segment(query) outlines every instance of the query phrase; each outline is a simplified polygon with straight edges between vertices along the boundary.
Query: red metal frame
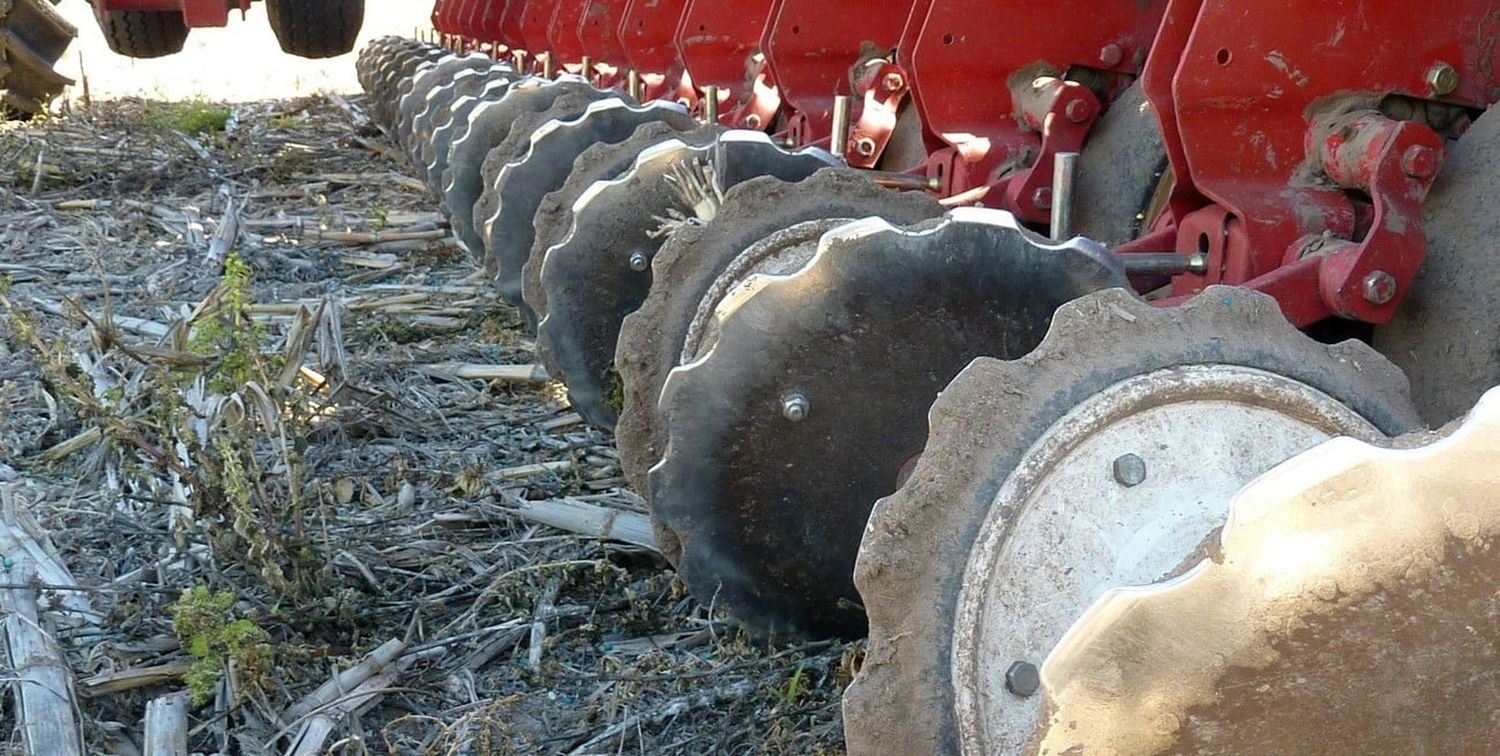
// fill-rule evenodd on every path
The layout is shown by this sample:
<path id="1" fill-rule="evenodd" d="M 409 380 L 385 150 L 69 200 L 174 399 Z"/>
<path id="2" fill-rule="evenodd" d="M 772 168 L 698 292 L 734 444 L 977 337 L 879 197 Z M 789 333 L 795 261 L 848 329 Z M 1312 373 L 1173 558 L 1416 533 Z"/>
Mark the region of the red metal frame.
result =
<path id="1" fill-rule="evenodd" d="M 698 87 L 715 86 L 719 88 L 721 104 L 721 121 L 734 125 L 748 125 L 748 117 L 753 115 L 758 122 L 757 128 L 768 126 L 781 106 L 774 87 L 774 77 L 765 64 L 754 66 L 749 60 L 759 49 L 776 7 L 776 0 L 744 0 L 740 3 L 721 0 L 691 0 L 674 37 L 679 56 Z M 734 108 L 724 106 L 740 103 Z"/>
<path id="2" fill-rule="evenodd" d="M 627 62 L 620 36 L 620 25 L 628 5 L 628 0 L 591 0 L 585 3 L 577 31 L 583 54 L 593 61 L 594 71 L 590 72 L 600 86 L 610 86 L 616 81 Z"/>
<path id="3" fill-rule="evenodd" d="M 135 10 L 146 11 L 177 11 L 182 13 L 186 25 L 193 28 L 227 26 L 230 10 L 248 11 L 253 0 L 93 0 L 96 13 L 103 13 L 116 10 L 127 11 Z"/>
<path id="4" fill-rule="evenodd" d="M 1261 0 L 1254 5 L 1228 0 L 1173 0 L 1145 73 L 1146 93 L 1160 120 L 1176 182 L 1169 207 L 1179 253 L 1207 255 L 1207 273 L 1178 275 L 1172 282 L 1173 302 L 1214 283 L 1243 285 L 1274 294 L 1291 320 L 1304 326 L 1334 315 L 1378 324 L 1390 319 L 1426 255 L 1420 205 L 1443 161 L 1443 139 L 1425 122 L 1398 119 L 1377 109 L 1391 95 L 1410 99 L 1402 102 L 1441 103 L 1448 112 L 1489 107 L 1500 88 L 1491 60 L 1500 19 L 1494 0 L 1456 0 L 1424 6 L 1417 24 L 1407 2 L 1365 0 L 1356 7 L 1350 2 L 1307 3 L 1296 0 Z M 1438 92 L 1430 81 L 1444 65 L 1451 73 Z"/>
<path id="5" fill-rule="evenodd" d="M 887 56 L 898 44 L 909 13 L 909 3 L 872 3 L 867 0 L 782 0 L 765 37 L 764 49 L 774 71 L 780 97 L 792 111 L 787 127 L 790 137 L 801 145 L 827 140 L 830 131 L 833 101 L 836 94 L 853 94 L 849 73 L 862 53 L 871 57 Z M 905 84 L 892 89 L 904 95 Z"/>
<path id="6" fill-rule="evenodd" d="M 681 100 L 690 108 L 697 105 L 697 92 L 678 53 L 676 34 L 688 9 L 689 0 L 630 0 L 619 24 L 618 35 L 626 62 L 642 76 L 645 99 L 668 97 Z"/>
<path id="7" fill-rule="evenodd" d="M 554 61 L 561 69 L 576 73 L 582 73 L 580 64 L 585 54 L 584 46 L 580 37 L 580 27 L 585 14 L 586 7 L 592 0 L 556 0 L 554 12 L 547 29 L 548 49 L 554 56 Z"/>
<path id="8" fill-rule="evenodd" d="M 1052 154 L 1080 149 L 1091 126 L 1111 97 L 1138 75 L 1166 7 L 1166 0 L 1057 0 L 1047 3 L 935 0 L 918 30 L 908 25 L 907 46 L 898 61 L 910 74 L 913 95 L 927 129 L 949 145 L 928 161 L 931 176 L 941 179 L 950 194 L 981 186 L 1002 187 L 1001 202 L 989 197 L 1027 222 L 1044 223 L 1049 215 Z M 1062 77 L 1075 66 L 1115 75 L 1105 88 L 1105 103 L 1085 86 Z"/>

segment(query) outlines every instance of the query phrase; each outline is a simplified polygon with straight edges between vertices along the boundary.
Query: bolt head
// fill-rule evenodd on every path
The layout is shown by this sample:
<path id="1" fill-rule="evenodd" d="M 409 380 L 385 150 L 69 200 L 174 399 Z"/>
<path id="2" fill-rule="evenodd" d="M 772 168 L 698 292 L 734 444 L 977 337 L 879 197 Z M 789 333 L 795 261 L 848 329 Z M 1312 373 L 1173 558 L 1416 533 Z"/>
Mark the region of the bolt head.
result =
<path id="1" fill-rule="evenodd" d="M 644 252 L 635 252 L 630 255 L 628 262 L 630 269 L 637 272 L 642 272 L 646 270 L 650 267 L 650 258 Z"/>
<path id="2" fill-rule="evenodd" d="M 1426 81 L 1432 94 L 1438 96 L 1445 96 L 1455 92 L 1459 83 L 1459 74 L 1453 66 L 1444 62 L 1440 62 L 1433 65 L 1426 73 Z"/>
<path id="3" fill-rule="evenodd" d="M 1119 44 L 1111 43 L 1101 48 L 1099 55 L 1099 60 L 1102 66 L 1106 68 L 1112 68 L 1123 62 L 1124 56 L 1124 50 Z"/>
<path id="4" fill-rule="evenodd" d="M 1091 109 L 1087 101 L 1081 98 L 1072 100 L 1066 107 L 1064 112 L 1067 119 L 1072 123 L 1077 124 L 1081 124 L 1088 120 L 1091 114 Z"/>
<path id="5" fill-rule="evenodd" d="M 893 92 L 902 89 L 905 85 L 904 78 L 901 73 L 892 72 L 886 74 L 882 80 L 882 84 L 885 89 Z"/>
<path id="6" fill-rule="evenodd" d="M 860 137 L 854 144 L 855 151 L 860 155 L 864 157 L 869 157 L 873 156 L 876 150 L 876 145 L 874 140 L 869 137 Z"/>
<path id="7" fill-rule="evenodd" d="M 1438 168 L 1438 158 L 1435 150 L 1425 145 L 1413 145 L 1407 149 L 1403 155 L 1402 162 L 1403 171 L 1410 177 L 1421 180 L 1429 179 L 1436 175 Z"/>
<path id="8" fill-rule="evenodd" d="M 1127 487 L 1133 487 L 1142 484 L 1146 477 L 1146 466 L 1144 460 L 1139 456 L 1133 453 L 1127 453 L 1115 459 L 1112 466 L 1114 479 L 1121 485 Z"/>
<path id="9" fill-rule="evenodd" d="M 799 393 L 787 394 L 782 399 L 782 414 L 788 420 L 794 422 L 800 422 L 806 418 L 810 411 L 810 402 L 805 395 Z"/>
<path id="10" fill-rule="evenodd" d="M 1362 293 L 1367 302 L 1376 305 L 1384 305 L 1393 300 L 1396 292 L 1397 282 L 1393 275 L 1387 272 L 1377 270 L 1368 274 L 1362 281 Z"/>
<path id="11" fill-rule="evenodd" d="M 1040 187 L 1034 191 L 1032 198 L 1033 205 L 1038 209 L 1043 210 L 1051 209 L 1052 191 L 1050 187 Z"/>
<path id="12" fill-rule="evenodd" d="M 1023 661 L 1015 661 L 1007 670 L 1005 674 L 1005 685 L 1008 691 L 1017 696 L 1026 697 L 1034 695 L 1040 688 L 1039 670 L 1034 664 Z"/>

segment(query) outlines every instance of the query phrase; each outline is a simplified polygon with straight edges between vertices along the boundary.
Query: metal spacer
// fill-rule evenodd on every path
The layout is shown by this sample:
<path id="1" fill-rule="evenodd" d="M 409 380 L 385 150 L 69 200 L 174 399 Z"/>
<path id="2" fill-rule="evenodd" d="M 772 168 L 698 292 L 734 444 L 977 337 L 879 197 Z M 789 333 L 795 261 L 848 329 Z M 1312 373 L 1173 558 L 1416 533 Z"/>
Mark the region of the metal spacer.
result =
<path id="1" fill-rule="evenodd" d="M 638 272 L 645 272 L 650 266 L 650 258 L 645 253 L 637 251 L 631 254 L 628 260 L 628 264 L 631 270 Z"/>
<path id="2" fill-rule="evenodd" d="M 793 393 L 785 396 L 781 400 L 783 416 L 788 420 L 794 422 L 805 420 L 810 411 L 810 400 L 802 393 Z"/>
<path id="3" fill-rule="evenodd" d="M 1365 276 L 1362 282 L 1362 292 L 1366 301 L 1375 305 L 1384 305 L 1393 300 L 1396 292 L 1396 280 L 1394 276 L 1386 271 L 1376 270 Z"/>
<path id="4" fill-rule="evenodd" d="M 1143 483 L 1146 477 L 1146 466 L 1144 460 L 1139 456 L 1133 453 L 1127 453 L 1115 459 L 1112 466 L 1114 479 L 1120 484 L 1126 487 L 1134 487 Z"/>
<path id="5" fill-rule="evenodd" d="M 1445 96 L 1451 94 L 1457 89 L 1459 82 L 1459 74 L 1453 66 L 1444 62 L 1438 62 L 1428 69 L 1425 79 L 1432 94 L 1436 96 Z"/>
<path id="6" fill-rule="evenodd" d="M 1023 697 L 1029 697 L 1035 694 L 1040 688 L 1040 680 L 1038 668 L 1034 664 L 1024 661 L 1015 661 L 1007 670 L 1005 674 L 1005 686 L 1012 694 Z"/>

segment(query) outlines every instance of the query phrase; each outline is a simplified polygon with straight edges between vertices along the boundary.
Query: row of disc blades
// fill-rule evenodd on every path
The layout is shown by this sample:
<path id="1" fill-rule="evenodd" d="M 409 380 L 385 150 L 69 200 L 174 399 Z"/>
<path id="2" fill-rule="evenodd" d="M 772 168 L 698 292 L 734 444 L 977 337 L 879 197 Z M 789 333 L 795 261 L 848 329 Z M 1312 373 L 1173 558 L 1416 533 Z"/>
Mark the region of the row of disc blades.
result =
<path id="1" fill-rule="evenodd" d="M 1321 730 L 1296 725 L 1316 713 L 1312 697 L 1336 697 L 1352 742 L 1390 745 L 1392 699 L 1351 696 L 1335 663 L 1360 648 L 1339 626 L 1372 627 L 1375 606 L 1406 608 L 1420 592 L 1455 586 L 1441 621 L 1458 621 L 1482 601 L 1473 569 L 1450 558 L 1500 532 L 1499 501 L 1468 500 L 1396 542 L 1309 509 L 1325 489 L 1351 518 L 1389 482 L 1370 475 L 1331 482 L 1327 470 L 1424 469 L 1421 459 L 1440 456 L 1445 471 L 1496 445 L 1494 401 L 1448 441 L 1399 453 L 1350 442 L 1317 452 L 1337 464 L 1303 466 L 1234 496 L 1255 477 L 1335 436 L 1379 443 L 1422 427 L 1401 372 L 1364 343 L 1320 344 L 1290 327 L 1270 298 L 1215 286 L 1177 308 L 1155 308 L 1133 293 L 1118 258 L 1090 240 L 1046 241 L 998 210 L 946 209 L 932 196 L 888 190 L 819 149 L 787 150 L 763 134 L 699 123 L 674 102 L 642 102 L 576 77 L 529 77 L 489 58 L 387 37 L 370 45 L 357 64 L 373 116 L 401 147 L 448 217 L 456 238 L 535 331 L 539 357 L 587 422 L 615 432 L 626 477 L 649 501 L 658 544 L 694 594 L 760 634 L 870 636 L 867 659 L 844 703 L 850 751 L 872 753 L 1226 750 L 1244 745 L 1253 718 L 1287 725 L 1258 733 L 1265 751 L 1307 750 Z M 1494 651 L 1477 641 L 1453 657 L 1406 657 L 1384 646 L 1376 678 L 1439 678 Z M 1262 697 L 1229 695 L 1260 673 L 1283 673 L 1287 657 L 1326 659 L 1301 671 L 1306 688 Z M 1140 208 L 1104 202 L 1078 210 L 1083 229 L 1134 229 Z M 1264 560 L 1284 557 L 1286 579 L 1266 622 L 1245 622 L 1271 571 Z M 1459 751 L 1479 743 L 1474 719 L 1416 730 Z M 1494 696 L 1497 679 L 1483 677 L 1444 693 L 1424 684 L 1421 696 Z M 1319 559 L 1268 556 L 1278 538 L 1310 543 Z M 1395 579 L 1413 547 L 1422 559 L 1421 579 Z M 1196 632 L 1211 642 L 1203 653 L 1174 654 Z M 1205 612 L 1176 598 L 1185 589 L 1222 610 Z M 1146 696 L 1149 714 L 1120 713 Z M 1124 194 L 1149 198 L 1151 185 Z"/>

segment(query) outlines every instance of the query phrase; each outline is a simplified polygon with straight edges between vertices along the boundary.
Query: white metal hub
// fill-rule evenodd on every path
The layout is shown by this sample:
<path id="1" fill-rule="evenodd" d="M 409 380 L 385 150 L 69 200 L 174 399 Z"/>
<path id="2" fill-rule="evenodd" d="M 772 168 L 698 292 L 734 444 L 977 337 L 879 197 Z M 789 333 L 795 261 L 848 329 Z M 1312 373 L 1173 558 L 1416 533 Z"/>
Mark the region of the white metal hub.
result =
<path id="1" fill-rule="evenodd" d="M 1068 629 L 1101 594 L 1116 586 L 1151 583 L 1176 570 L 1224 520 L 1230 498 L 1250 480 L 1296 454 L 1336 435 L 1379 436 L 1378 430 L 1340 402 L 1309 386 L 1265 371 L 1230 365 L 1197 365 L 1162 370 L 1124 380 L 1078 404 L 1039 438 L 1001 487 L 969 559 L 955 621 L 952 667 L 961 747 L 966 754 L 1015 753 L 1025 747 L 1041 719 L 1044 696 L 1021 696 L 1006 689 L 1006 671 L 1017 661 L 1039 666 Z"/>

